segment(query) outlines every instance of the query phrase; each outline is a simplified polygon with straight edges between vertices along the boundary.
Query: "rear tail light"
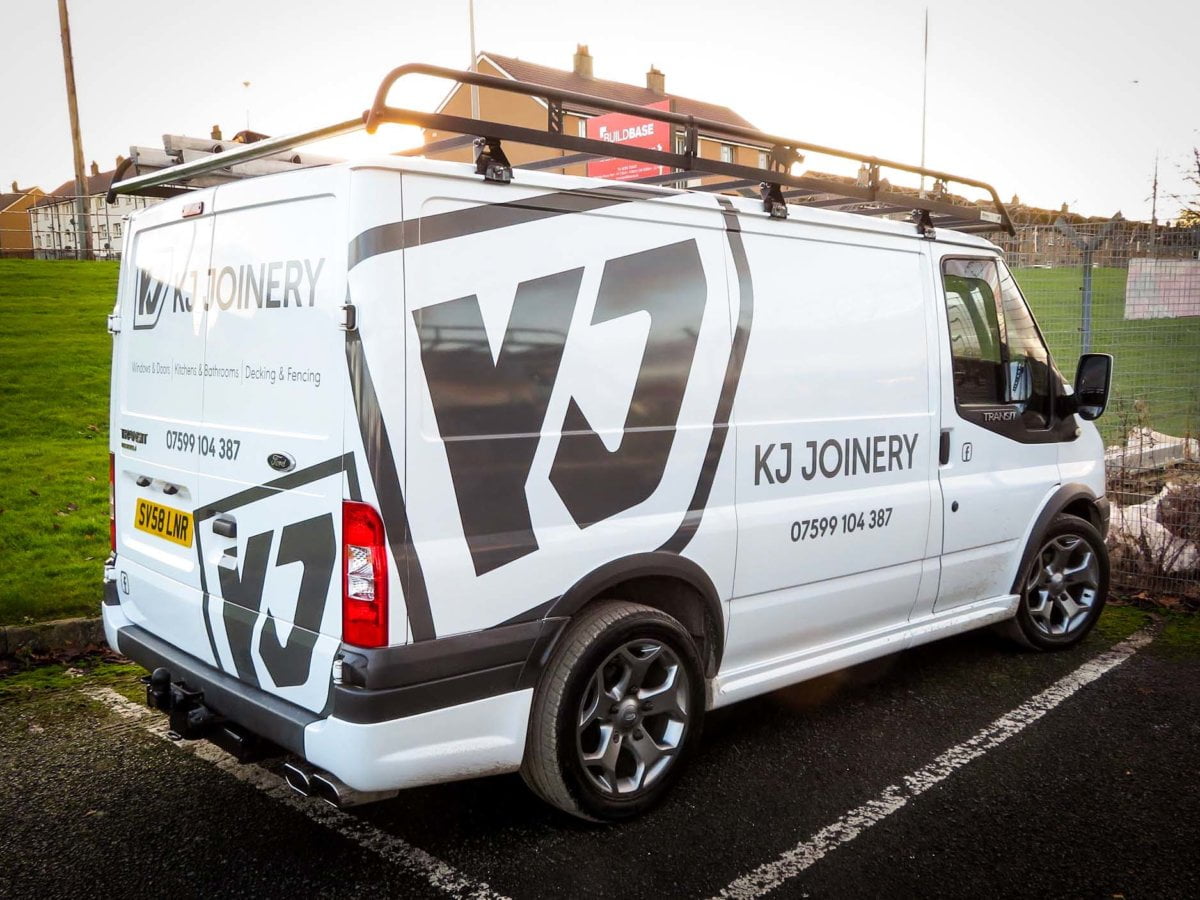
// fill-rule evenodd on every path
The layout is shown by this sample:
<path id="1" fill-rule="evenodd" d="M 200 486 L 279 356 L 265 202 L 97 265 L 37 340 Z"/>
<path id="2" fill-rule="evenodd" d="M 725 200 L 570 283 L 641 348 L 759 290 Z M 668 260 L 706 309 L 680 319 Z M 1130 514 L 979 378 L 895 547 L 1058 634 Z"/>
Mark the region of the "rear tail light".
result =
<path id="1" fill-rule="evenodd" d="M 110 550 L 115 553 L 116 549 L 116 518 L 115 495 L 115 454 L 110 453 L 109 462 L 108 480 L 109 494 L 109 516 Z"/>
<path id="2" fill-rule="evenodd" d="M 377 511 L 367 504 L 347 501 L 343 504 L 342 556 L 343 560 L 343 594 L 342 639 L 346 643 L 362 647 L 378 647 L 387 645 L 388 619 L 388 589 L 384 526 Z"/>

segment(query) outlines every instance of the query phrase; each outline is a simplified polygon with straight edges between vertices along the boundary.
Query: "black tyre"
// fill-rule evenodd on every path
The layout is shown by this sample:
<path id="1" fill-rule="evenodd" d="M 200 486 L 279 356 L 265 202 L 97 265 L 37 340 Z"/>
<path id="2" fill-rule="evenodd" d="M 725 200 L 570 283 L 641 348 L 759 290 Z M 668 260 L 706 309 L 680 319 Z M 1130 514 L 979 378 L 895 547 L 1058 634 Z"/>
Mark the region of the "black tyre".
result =
<path id="1" fill-rule="evenodd" d="M 1107 549 L 1101 535 L 1089 521 L 1063 513 L 1056 517 L 1037 540 L 1037 549 L 1020 577 L 1021 596 L 1016 617 L 1006 624 L 1005 633 L 1025 647 L 1043 651 L 1066 649 L 1079 643 L 1094 627 L 1106 602 L 1109 586 L 1109 561 Z"/>
<path id="2" fill-rule="evenodd" d="M 584 609 L 562 637 L 535 694 L 522 773 L 527 784 L 546 801 L 574 815 L 594 821 L 618 821 L 635 817 L 658 802 L 671 786 L 699 737 L 705 704 L 702 666 L 693 639 L 677 620 L 655 609 L 620 601 L 604 601 Z"/>

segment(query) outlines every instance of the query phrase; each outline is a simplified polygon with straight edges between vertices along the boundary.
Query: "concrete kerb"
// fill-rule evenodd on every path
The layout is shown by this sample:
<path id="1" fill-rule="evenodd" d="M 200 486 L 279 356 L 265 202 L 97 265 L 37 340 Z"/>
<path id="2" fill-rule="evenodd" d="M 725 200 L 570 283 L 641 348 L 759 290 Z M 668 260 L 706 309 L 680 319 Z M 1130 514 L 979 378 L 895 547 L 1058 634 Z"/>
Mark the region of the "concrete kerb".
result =
<path id="1" fill-rule="evenodd" d="M 83 649 L 89 646 L 102 645 L 106 642 L 101 618 L 90 618 L 76 618 L 24 625 L 12 625 L 0 626 L 0 656 L 44 655 Z"/>

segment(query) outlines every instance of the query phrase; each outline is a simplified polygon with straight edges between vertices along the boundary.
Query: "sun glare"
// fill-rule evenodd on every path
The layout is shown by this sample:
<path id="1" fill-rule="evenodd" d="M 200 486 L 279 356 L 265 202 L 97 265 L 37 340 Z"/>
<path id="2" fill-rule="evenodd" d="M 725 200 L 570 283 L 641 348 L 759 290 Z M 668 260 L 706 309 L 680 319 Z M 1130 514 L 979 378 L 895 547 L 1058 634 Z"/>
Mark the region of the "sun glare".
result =
<path id="1" fill-rule="evenodd" d="M 312 153 L 346 159 L 385 155 L 419 146 L 422 144 L 421 132 L 418 127 L 384 123 L 375 134 L 369 134 L 364 130 L 358 131 L 321 141 L 308 145 L 307 150 Z"/>

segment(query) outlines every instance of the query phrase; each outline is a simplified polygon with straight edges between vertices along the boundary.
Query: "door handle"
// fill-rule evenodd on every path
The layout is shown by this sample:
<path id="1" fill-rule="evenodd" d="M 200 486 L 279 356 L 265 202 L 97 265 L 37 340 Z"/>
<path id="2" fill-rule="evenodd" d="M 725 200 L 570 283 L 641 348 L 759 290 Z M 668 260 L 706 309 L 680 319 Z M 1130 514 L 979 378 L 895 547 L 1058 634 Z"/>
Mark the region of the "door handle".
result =
<path id="1" fill-rule="evenodd" d="M 940 435 L 939 458 L 939 463 L 944 466 L 949 464 L 951 444 L 950 435 L 950 429 L 943 429 Z"/>
<path id="2" fill-rule="evenodd" d="M 213 532 L 218 535 L 230 538 L 236 538 L 237 534 L 237 528 L 236 519 L 232 516 L 227 514 L 223 514 L 214 519 L 212 527 Z"/>

